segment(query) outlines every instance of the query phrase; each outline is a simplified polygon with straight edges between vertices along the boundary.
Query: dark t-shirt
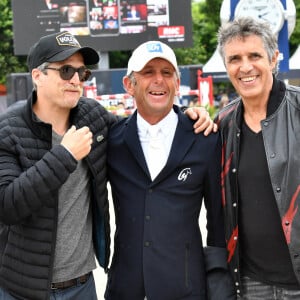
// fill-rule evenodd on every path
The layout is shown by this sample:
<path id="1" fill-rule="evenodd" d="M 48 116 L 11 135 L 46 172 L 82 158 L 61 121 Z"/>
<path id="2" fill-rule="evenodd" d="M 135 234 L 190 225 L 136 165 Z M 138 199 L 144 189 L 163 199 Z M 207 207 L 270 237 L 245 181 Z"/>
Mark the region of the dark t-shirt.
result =
<path id="1" fill-rule="evenodd" d="M 274 196 L 268 171 L 267 163 L 262 136 L 262 132 L 255 133 L 243 122 L 242 128 L 240 156 L 238 174 L 239 196 L 239 231 L 241 250 L 242 270 L 242 274 L 254 279 L 268 284 L 290 288 L 299 288 L 292 266 L 287 245 L 281 225 L 281 220 Z"/>

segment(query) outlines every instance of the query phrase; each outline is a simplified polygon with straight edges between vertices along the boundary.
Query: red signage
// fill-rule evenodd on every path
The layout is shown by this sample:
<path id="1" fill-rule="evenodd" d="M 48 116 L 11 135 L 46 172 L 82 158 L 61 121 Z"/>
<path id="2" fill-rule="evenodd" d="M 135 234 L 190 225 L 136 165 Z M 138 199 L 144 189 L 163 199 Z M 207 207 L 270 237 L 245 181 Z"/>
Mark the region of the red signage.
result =
<path id="1" fill-rule="evenodd" d="M 173 38 L 184 37 L 185 34 L 185 30 L 184 26 L 161 26 L 159 27 L 158 28 L 158 37 L 161 38 Z"/>

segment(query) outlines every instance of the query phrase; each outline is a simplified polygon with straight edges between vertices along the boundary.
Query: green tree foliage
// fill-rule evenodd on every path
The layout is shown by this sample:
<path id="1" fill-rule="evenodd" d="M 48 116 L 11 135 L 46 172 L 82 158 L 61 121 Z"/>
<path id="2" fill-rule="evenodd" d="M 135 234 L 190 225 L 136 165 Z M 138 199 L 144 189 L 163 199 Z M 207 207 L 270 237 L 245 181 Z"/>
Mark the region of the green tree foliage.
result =
<path id="1" fill-rule="evenodd" d="M 14 56 L 13 47 L 12 15 L 11 4 L 11 0 L 0 0 L 0 84 L 5 84 L 7 75 L 11 73 L 22 72 L 27 72 L 26 61 L 26 57 L 18 56 Z"/>
<path id="2" fill-rule="evenodd" d="M 212 55 L 215 50 L 217 42 L 217 35 L 216 35 L 219 25 L 220 27 L 219 13 L 215 13 L 220 10 L 222 0 L 206 0 L 208 1 L 196 2 L 192 1 L 193 39 L 194 44 L 192 48 L 188 48 L 174 49 L 177 56 L 179 65 L 204 64 Z"/>
<path id="3" fill-rule="evenodd" d="M 300 1 L 298 0 L 294 0 L 294 1 L 296 8 L 296 25 L 294 30 L 289 40 L 290 48 L 290 53 L 291 55 L 295 52 L 299 45 L 300 48 Z"/>

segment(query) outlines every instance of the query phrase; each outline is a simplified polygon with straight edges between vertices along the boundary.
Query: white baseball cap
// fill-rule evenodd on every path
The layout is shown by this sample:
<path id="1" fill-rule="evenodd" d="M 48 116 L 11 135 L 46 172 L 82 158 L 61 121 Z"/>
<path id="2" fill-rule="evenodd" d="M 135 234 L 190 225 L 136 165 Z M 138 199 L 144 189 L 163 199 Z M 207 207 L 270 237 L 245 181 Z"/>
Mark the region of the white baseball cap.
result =
<path id="1" fill-rule="evenodd" d="M 128 62 L 127 76 L 133 72 L 137 72 L 141 71 L 148 62 L 155 58 L 161 58 L 166 60 L 172 64 L 175 69 L 179 78 L 179 71 L 175 54 L 173 50 L 167 45 L 159 41 L 149 41 L 142 44 L 135 49 L 132 54 Z"/>

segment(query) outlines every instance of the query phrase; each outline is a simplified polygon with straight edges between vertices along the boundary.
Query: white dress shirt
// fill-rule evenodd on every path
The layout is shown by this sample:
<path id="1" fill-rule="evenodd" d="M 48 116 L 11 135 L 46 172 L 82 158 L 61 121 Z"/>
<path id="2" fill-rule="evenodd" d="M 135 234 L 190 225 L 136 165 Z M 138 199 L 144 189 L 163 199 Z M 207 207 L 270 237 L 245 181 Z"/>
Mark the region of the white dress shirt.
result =
<path id="1" fill-rule="evenodd" d="M 151 137 L 149 131 L 149 127 L 159 127 L 158 135 L 159 141 L 162 145 L 163 151 L 159 158 L 160 160 L 161 169 L 163 168 L 167 161 L 170 151 L 175 133 L 178 121 L 178 117 L 174 110 L 172 109 L 167 116 L 158 123 L 154 125 L 150 124 L 141 117 L 139 113 L 137 113 L 137 123 L 138 133 L 141 144 L 148 167 L 153 162 L 149 161 L 148 148 L 149 150 L 149 144 Z M 157 176 L 153 176 L 155 177 L 151 179 L 153 179 Z"/>

